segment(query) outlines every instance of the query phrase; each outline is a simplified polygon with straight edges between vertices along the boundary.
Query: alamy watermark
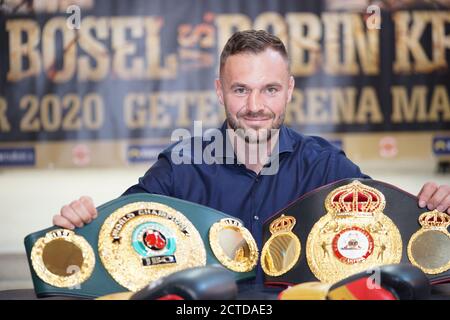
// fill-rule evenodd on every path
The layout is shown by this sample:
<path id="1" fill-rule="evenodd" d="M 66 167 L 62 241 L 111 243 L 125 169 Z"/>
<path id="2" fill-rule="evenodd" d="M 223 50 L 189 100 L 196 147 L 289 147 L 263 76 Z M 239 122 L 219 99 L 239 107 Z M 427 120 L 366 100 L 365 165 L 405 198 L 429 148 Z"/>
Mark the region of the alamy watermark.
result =
<path id="1" fill-rule="evenodd" d="M 381 10 L 379 6 L 375 5 L 371 5 L 367 7 L 366 12 L 367 14 L 371 14 L 367 17 L 366 22 L 366 27 L 370 30 L 377 29 L 381 29 Z"/>
<path id="2" fill-rule="evenodd" d="M 277 173 L 279 168 L 279 145 L 278 141 L 279 133 L 279 129 L 261 129 L 257 130 L 253 129 L 226 129 L 225 132 L 216 128 L 203 130 L 202 121 L 194 121 L 193 133 L 187 129 L 181 128 L 176 129 L 172 132 L 171 139 L 172 142 L 179 142 L 171 149 L 171 160 L 174 165 L 189 164 L 205 164 L 209 165 L 218 164 L 234 164 L 237 162 L 250 166 L 255 165 L 263 165 L 260 175 L 273 175 Z"/>
<path id="3" fill-rule="evenodd" d="M 69 265 L 66 270 L 67 273 L 70 274 L 80 274 L 81 268 L 77 265 Z M 81 286 L 78 282 L 78 284 L 68 287 L 69 290 L 80 290 L 81 288 Z"/>
<path id="4" fill-rule="evenodd" d="M 75 5 L 71 5 L 67 7 L 66 12 L 66 13 L 71 15 L 67 18 L 66 23 L 67 27 L 72 30 L 75 29 L 79 30 L 81 27 L 81 10 L 79 6 Z"/>
<path id="5" fill-rule="evenodd" d="M 381 271 L 379 267 L 377 267 L 370 269 L 366 270 L 366 274 L 367 273 L 371 275 L 367 278 L 366 285 L 369 290 L 377 290 L 381 289 Z"/>

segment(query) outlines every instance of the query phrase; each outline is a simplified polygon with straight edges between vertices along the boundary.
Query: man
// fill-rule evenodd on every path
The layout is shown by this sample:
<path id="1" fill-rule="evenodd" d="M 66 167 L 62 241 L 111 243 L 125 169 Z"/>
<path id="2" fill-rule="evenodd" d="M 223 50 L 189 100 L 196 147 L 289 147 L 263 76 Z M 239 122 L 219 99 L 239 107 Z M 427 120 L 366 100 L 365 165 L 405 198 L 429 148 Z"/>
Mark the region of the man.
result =
<path id="1" fill-rule="evenodd" d="M 288 56 L 284 45 L 278 38 L 264 31 L 250 30 L 236 33 L 227 41 L 220 58 L 220 75 L 215 84 L 217 95 L 226 112 L 226 120 L 220 130 L 226 146 L 231 145 L 234 152 L 216 152 L 213 156 L 216 163 L 176 163 L 174 159 L 182 142 L 172 145 L 160 154 L 156 163 L 139 179 L 139 183 L 129 188 L 124 194 L 143 192 L 162 194 L 202 204 L 240 218 L 253 235 L 260 249 L 262 248 L 262 227 L 264 220 L 306 192 L 343 178 L 368 178 L 343 152 L 322 138 L 305 136 L 285 127 L 283 123 L 286 107 L 290 101 L 294 87 L 294 78 L 290 75 Z M 67 228 L 81 227 L 96 218 L 97 213 L 91 198 L 85 196 L 61 208 L 60 214 L 54 216 L 53 224 Z M 419 193 L 419 206 L 450 212 L 450 186 L 430 182 L 425 184 Z M 212 142 L 202 141 L 202 152 Z M 255 161 L 250 161 L 251 155 L 258 153 Z"/>

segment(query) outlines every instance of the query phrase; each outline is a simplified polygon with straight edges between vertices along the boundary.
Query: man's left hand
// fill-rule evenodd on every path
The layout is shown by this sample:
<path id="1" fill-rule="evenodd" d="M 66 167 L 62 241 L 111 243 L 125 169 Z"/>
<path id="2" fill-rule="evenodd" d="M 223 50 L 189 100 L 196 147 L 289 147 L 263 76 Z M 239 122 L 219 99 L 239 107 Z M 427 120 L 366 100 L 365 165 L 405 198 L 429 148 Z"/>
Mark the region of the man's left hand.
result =
<path id="1" fill-rule="evenodd" d="M 433 182 L 426 182 L 418 194 L 419 205 L 422 209 L 426 206 L 428 210 L 432 210 L 437 209 L 438 211 L 445 212 L 450 214 L 450 185 L 443 185 L 439 186 L 439 185 Z"/>

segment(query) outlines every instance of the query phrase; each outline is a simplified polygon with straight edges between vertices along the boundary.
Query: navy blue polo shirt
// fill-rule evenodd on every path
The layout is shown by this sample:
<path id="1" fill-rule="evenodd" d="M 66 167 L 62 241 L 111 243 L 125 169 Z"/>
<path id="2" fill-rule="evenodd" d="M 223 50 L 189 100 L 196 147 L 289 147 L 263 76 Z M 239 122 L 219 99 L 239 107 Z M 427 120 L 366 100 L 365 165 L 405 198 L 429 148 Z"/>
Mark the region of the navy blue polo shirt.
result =
<path id="1" fill-rule="evenodd" d="M 272 215 L 302 195 L 316 188 L 335 181 L 346 178 L 370 178 L 359 171 L 359 167 L 349 160 L 341 149 L 334 146 L 324 139 L 319 137 L 303 135 L 283 125 L 280 129 L 278 145 L 278 152 L 273 154 L 270 161 L 278 161 L 278 171 L 274 174 L 258 174 L 248 169 L 237 161 L 234 152 L 230 155 L 235 159 L 224 159 L 231 156 L 223 152 L 212 153 L 218 163 L 210 164 L 205 163 L 197 164 L 191 163 L 175 164 L 171 156 L 175 148 L 180 142 L 175 143 L 159 154 L 158 159 L 150 169 L 141 177 L 136 185 L 130 187 L 124 194 L 140 193 L 145 192 L 170 196 L 204 205 L 218 210 L 241 219 L 253 235 L 261 251 L 262 247 L 262 226 L 264 221 Z M 230 144 L 226 131 L 226 121 L 220 129 L 222 134 L 224 147 Z M 202 151 L 215 140 L 208 141 L 200 138 Z M 195 145 L 194 138 L 190 138 L 191 147 Z M 268 163 L 266 167 L 271 167 L 272 163 Z"/>

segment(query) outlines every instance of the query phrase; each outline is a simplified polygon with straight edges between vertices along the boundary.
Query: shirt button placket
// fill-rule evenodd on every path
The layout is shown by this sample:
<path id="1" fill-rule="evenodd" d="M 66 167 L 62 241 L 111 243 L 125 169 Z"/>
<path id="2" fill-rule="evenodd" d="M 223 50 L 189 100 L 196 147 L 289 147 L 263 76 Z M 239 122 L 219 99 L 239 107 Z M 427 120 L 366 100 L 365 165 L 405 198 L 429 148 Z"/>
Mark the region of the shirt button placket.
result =
<path id="1" fill-rule="evenodd" d="M 258 228 L 259 218 L 258 214 L 256 211 L 257 204 L 256 201 L 257 201 L 256 196 L 256 189 L 260 180 L 260 177 L 258 176 L 256 177 L 255 178 L 254 183 L 252 189 L 252 209 L 253 217 L 251 225 L 251 229 L 253 234 L 256 232 L 258 232 Z"/>

